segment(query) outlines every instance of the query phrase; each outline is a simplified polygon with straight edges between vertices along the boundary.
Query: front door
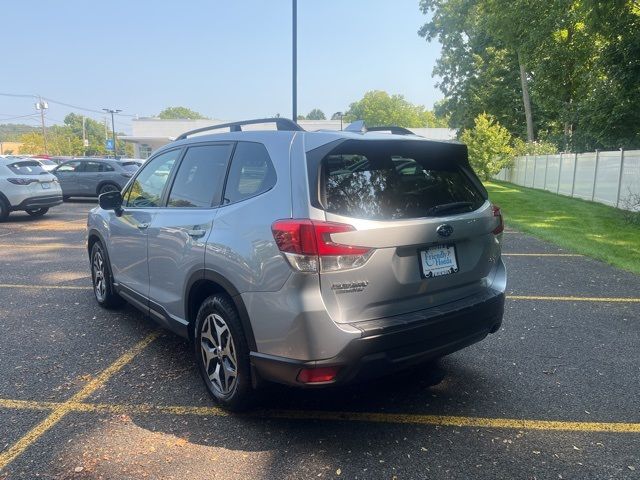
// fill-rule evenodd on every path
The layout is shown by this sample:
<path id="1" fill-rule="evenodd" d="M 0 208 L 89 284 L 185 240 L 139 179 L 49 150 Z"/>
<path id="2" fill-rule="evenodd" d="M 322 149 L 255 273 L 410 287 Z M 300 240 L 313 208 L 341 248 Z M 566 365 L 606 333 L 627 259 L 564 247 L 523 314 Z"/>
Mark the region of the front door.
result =
<path id="1" fill-rule="evenodd" d="M 161 154 L 149 161 L 139 172 L 125 191 L 123 197 L 123 212 L 119 215 L 112 211 L 110 215 L 110 236 L 108 249 L 114 280 L 119 286 L 124 287 L 124 294 L 131 296 L 148 307 L 149 283 L 147 232 L 156 215 L 161 204 L 165 187 L 182 149 L 176 149 Z"/>
<path id="2" fill-rule="evenodd" d="M 62 191 L 65 196 L 79 195 L 79 188 L 77 180 L 78 171 L 81 161 L 70 161 L 64 163 L 58 167 L 53 172 L 57 178 L 61 186 Z"/>
<path id="3" fill-rule="evenodd" d="M 206 242 L 213 227 L 216 208 L 221 202 L 222 191 L 228 163 L 233 147 L 232 143 L 217 142 L 195 145 L 187 148 L 176 174 L 170 191 L 167 197 L 166 206 L 158 210 L 148 230 L 150 291 L 151 308 L 162 306 L 165 311 L 161 313 L 167 321 L 173 320 L 183 324 L 187 321 L 184 309 L 184 291 L 186 283 L 192 274 L 203 269 Z"/>

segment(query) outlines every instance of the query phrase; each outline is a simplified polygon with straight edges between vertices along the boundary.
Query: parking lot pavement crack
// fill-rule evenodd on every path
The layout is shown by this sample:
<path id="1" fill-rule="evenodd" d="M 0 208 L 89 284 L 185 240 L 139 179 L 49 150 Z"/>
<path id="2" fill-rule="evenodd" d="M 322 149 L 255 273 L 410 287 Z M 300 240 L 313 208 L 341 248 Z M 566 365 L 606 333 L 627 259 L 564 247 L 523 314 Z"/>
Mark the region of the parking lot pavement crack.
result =
<path id="1" fill-rule="evenodd" d="M 108 367 L 87 383 L 82 389 L 71 397 L 67 402 L 61 403 L 42 421 L 28 432 L 19 440 L 5 451 L 0 454 L 0 471 L 1 471 L 35 442 L 45 433 L 57 424 L 61 419 L 74 410 L 74 406 L 87 398 L 130 362 L 159 336 L 160 332 L 156 331 L 148 335 L 123 354 L 114 362 Z M 13 405 L 17 405 L 15 400 Z"/>

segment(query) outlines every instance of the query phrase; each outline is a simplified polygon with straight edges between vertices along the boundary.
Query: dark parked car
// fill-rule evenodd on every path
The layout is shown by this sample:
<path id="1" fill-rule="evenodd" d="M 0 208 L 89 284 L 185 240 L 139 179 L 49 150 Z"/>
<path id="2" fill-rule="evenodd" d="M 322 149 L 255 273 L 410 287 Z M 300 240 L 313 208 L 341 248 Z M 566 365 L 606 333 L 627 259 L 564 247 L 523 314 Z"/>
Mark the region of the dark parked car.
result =
<path id="1" fill-rule="evenodd" d="M 114 191 L 120 191 L 139 168 L 139 163 L 132 161 L 122 161 L 110 159 L 75 159 L 66 162 L 57 167 L 52 173 L 57 177 L 61 185 L 64 199 L 75 196 L 84 197 L 96 197 L 103 193 Z"/>

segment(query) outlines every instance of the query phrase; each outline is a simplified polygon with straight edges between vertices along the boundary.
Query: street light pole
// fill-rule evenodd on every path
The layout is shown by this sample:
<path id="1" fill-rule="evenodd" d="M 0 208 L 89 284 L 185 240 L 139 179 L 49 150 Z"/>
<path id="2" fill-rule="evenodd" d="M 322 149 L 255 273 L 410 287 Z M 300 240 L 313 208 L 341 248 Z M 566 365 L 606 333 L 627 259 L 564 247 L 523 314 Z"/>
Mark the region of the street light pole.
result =
<path id="1" fill-rule="evenodd" d="M 293 122 L 297 121 L 297 0 L 292 0 L 292 118 Z"/>
<path id="2" fill-rule="evenodd" d="M 103 108 L 103 112 L 104 111 L 111 114 L 112 126 L 112 131 L 113 151 L 113 155 L 115 159 L 116 157 L 116 137 L 114 119 L 114 114 L 119 113 L 123 110 L 117 109 L 116 110 Z"/>

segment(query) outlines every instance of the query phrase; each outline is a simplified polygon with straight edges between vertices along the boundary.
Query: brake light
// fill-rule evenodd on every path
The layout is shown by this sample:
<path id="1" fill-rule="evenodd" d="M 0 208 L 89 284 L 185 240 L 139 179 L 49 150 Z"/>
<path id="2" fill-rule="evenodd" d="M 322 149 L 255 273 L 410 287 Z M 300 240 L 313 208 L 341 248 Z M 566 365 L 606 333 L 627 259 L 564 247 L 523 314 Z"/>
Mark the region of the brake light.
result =
<path id="1" fill-rule="evenodd" d="M 499 221 L 499 222 L 498 226 L 494 229 L 492 233 L 496 235 L 500 234 L 504 231 L 504 227 L 503 216 L 502 216 L 500 207 L 496 205 L 492 205 L 493 216 L 498 217 Z"/>
<path id="2" fill-rule="evenodd" d="M 359 267 L 367 261 L 372 251 L 371 249 L 363 247 L 339 244 L 331 241 L 331 234 L 347 232 L 356 230 L 352 225 L 304 219 L 277 220 L 272 226 L 272 232 L 277 245 L 280 250 L 285 256 L 293 268 L 300 271 L 309 272 L 345 270 Z"/>
<path id="3" fill-rule="evenodd" d="M 16 178 L 7 178 L 8 181 L 13 184 L 18 185 L 28 185 L 32 183 L 36 183 L 39 181 L 36 179 Z"/>
<path id="4" fill-rule="evenodd" d="M 315 383 L 324 383 L 332 381 L 336 378 L 339 368 L 340 367 L 323 367 L 321 368 L 316 368 L 302 369 L 299 373 L 297 378 L 299 382 L 308 384 Z"/>

